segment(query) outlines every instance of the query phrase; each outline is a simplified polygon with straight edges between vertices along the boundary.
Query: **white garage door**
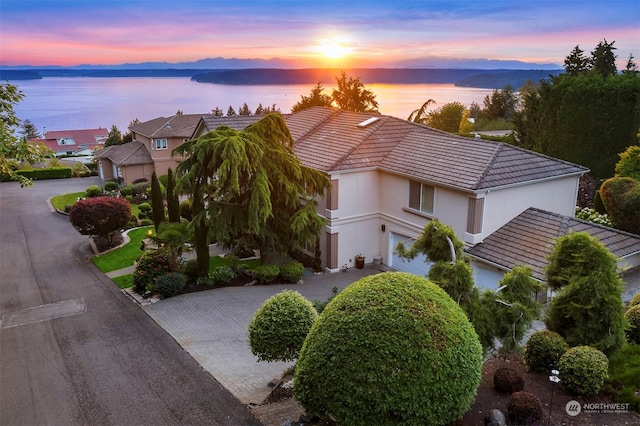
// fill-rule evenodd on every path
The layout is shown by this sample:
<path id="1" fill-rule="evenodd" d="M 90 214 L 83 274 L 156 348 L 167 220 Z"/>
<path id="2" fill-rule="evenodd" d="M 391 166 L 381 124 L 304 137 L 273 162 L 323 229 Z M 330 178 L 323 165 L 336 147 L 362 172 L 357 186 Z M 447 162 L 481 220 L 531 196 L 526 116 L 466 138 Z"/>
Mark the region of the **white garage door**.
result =
<path id="1" fill-rule="evenodd" d="M 433 262 L 429 262 L 424 254 L 420 254 L 411 260 L 401 258 L 393 252 L 391 258 L 391 264 L 389 266 L 398 271 L 407 272 L 421 276 L 426 277 Z M 395 248 L 399 242 L 403 243 L 407 249 L 408 249 L 415 240 L 409 237 L 394 233 L 390 233 L 390 241 L 392 253 L 395 249 Z"/>

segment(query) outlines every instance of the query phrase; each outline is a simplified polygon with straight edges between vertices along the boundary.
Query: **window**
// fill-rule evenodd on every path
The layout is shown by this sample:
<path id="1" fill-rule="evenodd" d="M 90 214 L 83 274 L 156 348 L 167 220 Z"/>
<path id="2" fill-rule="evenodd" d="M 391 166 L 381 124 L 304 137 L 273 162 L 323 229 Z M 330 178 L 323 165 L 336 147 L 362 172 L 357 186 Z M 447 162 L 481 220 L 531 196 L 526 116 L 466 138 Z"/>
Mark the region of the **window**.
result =
<path id="1" fill-rule="evenodd" d="M 424 183 L 414 181 L 410 181 L 409 207 L 424 213 L 433 214 L 434 210 L 434 187 Z"/>
<path id="2" fill-rule="evenodd" d="M 168 148 L 167 141 L 167 139 L 155 139 L 155 149 L 158 150 L 163 150 Z"/>

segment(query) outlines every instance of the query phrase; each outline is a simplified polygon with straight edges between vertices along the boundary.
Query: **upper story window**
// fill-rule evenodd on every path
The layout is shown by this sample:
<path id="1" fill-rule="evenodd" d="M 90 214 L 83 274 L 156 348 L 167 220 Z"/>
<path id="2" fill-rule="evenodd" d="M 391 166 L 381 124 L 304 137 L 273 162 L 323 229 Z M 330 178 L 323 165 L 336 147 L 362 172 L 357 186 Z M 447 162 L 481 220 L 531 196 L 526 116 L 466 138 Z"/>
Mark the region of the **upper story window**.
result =
<path id="1" fill-rule="evenodd" d="M 155 139 L 155 149 L 158 150 L 163 150 L 168 148 L 167 139 Z"/>
<path id="2" fill-rule="evenodd" d="M 424 213 L 432 215 L 434 212 L 434 186 L 415 181 L 410 181 L 409 207 Z"/>

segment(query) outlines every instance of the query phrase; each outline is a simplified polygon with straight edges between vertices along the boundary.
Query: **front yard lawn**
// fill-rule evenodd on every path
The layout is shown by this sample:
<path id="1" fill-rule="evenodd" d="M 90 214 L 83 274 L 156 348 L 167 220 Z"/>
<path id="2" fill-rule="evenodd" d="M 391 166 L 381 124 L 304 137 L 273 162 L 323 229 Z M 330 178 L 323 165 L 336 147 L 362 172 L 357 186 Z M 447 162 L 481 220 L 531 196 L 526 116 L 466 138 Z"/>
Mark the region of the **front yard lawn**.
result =
<path id="1" fill-rule="evenodd" d="M 133 229 L 127 234 L 130 240 L 127 244 L 120 248 L 109 252 L 94 258 L 93 259 L 94 264 L 103 272 L 109 272 L 126 267 L 132 266 L 135 260 L 143 253 L 140 249 L 142 241 L 147 235 L 149 230 L 153 230 L 153 226 L 147 226 Z"/>
<path id="2" fill-rule="evenodd" d="M 128 274 L 122 276 L 116 277 L 115 276 L 112 280 L 117 284 L 119 288 L 124 289 L 129 288 L 133 286 L 133 274 Z"/>
<path id="3" fill-rule="evenodd" d="M 65 210 L 65 206 L 70 205 L 68 206 L 75 204 L 80 197 L 82 198 L 86 197 L 86 192 L 82 191 L 83 192 L 78 192 L 59 195 L 52 197 L 51 200 L 52 205 L 57 209 L 63 211 Z"/>

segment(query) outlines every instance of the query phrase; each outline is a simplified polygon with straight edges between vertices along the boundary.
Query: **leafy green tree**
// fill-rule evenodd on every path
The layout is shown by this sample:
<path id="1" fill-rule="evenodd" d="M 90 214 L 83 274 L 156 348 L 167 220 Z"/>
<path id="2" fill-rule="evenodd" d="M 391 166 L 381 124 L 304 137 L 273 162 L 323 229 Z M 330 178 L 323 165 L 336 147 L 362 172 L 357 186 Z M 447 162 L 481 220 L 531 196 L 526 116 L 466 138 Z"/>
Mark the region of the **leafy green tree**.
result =
<path id="1" fill-rule="evenodd" d="M 332 107 L 333 100 L 331 96 L 322 93 L 324 89 L 323 85 L 319 82 L 313 87 L 309 96 L 305 96 L 301 95 L 301 100 L 293 106 L 291 111 L 292 113 L 297 112 L 310 107 L 315 106 Z"/>
<path id="2" fill-rule="evenodd" d="M 624 151 L 629 145 L 637 145 L 637 133 L 640 126 L 640 77 L 632 75 L 616 75 L 605 78 L 596 73 L 589 73 L 572 76 L 564 74 L 542 81 L 538 91 L 524 95 L 524 108 L 515 114 L 514 122 L 517 145 L 548 155 L 588 167 L 596 178 L 612 177 L 619 153 Z"/>
<path id="3" fill-rule="evenodd" d="M 592 346 L 606 353 L 611 353 L 624 344 L 624 330 L 625 326 L 623 305 L 621 296 L 624 285 L 617 273 L 617 262 L 615 257 L 594 237 L 585 232 L 576 232 L 557 238 L 546 271 L 546 281 L 550 288 L 557 291 L 557 295 L 552 299 L 545 318 L 546 328 L 563 336 L 570 346 L 587 345 Z"/>
<path id="4" fill-rule="evenodd" d="M 512 86 L 508 85 L 500 90 L 494 89 L 491 95 L 486 95 L 483 101 L 484 107 L 482 113 L 488 120 L 505 119 L 509 120 L 513 117 L 519 102 L 518 96 L 515 92 Z"/>
<path id="5" fill-rule="evenodd" d="M 436 102 L 432 99 L 428 99 L 420 108 L 413 111 L 407 119 L 409 121 L 417 123 L 427 123 L 427 119 L 428 115 L 427 110 L 431 105 L 436 105 Z"/>
<path id="6" fill-rule="evenodd" d="M 586 73 L 590 68 L 590 63 L 588 58 L 584 55 L 584 51 L 580 48 L 577 44 L 565 59 L 564 64 L 564 69 L 566 74 L 571 76 L 575 76 L 579 74 Z"/>
<path id="7" fill-rule="evenodd" d="M 167 175 L 167 184 L 166 191 L 167 209 L 169 222 L 175 223 L 176 222 L 180 222 L 180 203 L 178 195 L 174 188 L 176 184 L 174 175 L 173 170 L 169 167 Z"/>
<path id="8" fill-rule="evenodd" d="M 14 106 L 23 99 L 24 95 L 18 90 L 17 86 L 6 83 L 0 83 L 0 174 L 4 175 L 8 180 L 16 180 L 20 183 L 21 187 L 31 185 L 32 181 L 16 172 L 17 165 L 22 162 L 33 163 L 42 161 L 51 155 L 51 152 L 43 145 L 30 144 L 25 141 L 20 139 L 15 136 L 16 130 L 20 124 L 20 120 L 15 116 Z"/>
<path id="9" fill-rule="evenodd" d="M 359 78 L 347 77 L 346 73 L 342 71 L 340 76 L 336 77 L 337 87 L 332 93 L 332 99 L 339 109 L 346 111 L 363 112 L 378 113 L 378 102 L 375 100 L 376 96 L 369 90 L 365 89 L 363 84 Z"/>
<path id="10" fill-rule="evenodd" d="M 270 114 L 243 130 L 237 130 L 223 126 L 195 140 L 187 141 L 174 149 L 173 154 L 185 157 L 176 170 L 178 192 L 189 194 L 192 201 L 192 209 L 196 238 L 200 235 L 211 236 L 226 245 L 234 244 L 260 250 L 263 259 L 270 253 L 290 253 L 297 247 L 311 244 L 326 223 L 316 214 L 313 196 L 324 195 L 330 185 L 330 179 L 324 174 L 301 164 L 293 150 L 293 140 L 282 116 L 278 114 Z M 200 248 L 196 240 L 196 250 L 200 268 L 208 268 L 208 248 L 205 240 L 204 246 Z"/>
<path id="11" fill-rule="evenodd" d="M 640 181 L 626 177 L 615 177 L 605 180 L 600 188 L 599 193 L 607 213 L 617 228 L 631 233 L 640 234 Z"/>
<path id="12" fill-rule="evenodd" d="M 604 78 L 616 75 L 617 71 L 615 62 L 617 57 L 613 51 L 618 49 L 613 46 L 615 42 L 607 43 L 606 39 L 599 43 L 591 53 L 590 64 L 592 70 Z"/>
<path id="13" fill-rule="evenodd" d="M 443 105 L 442 107 L 428 113 L 426 121 L 427 124 L 432 127 L 450 133 L 457 133 L 465 110 L 465 106 L 457 101 Z"/>
<path id="14" fill-rule="evenodd" d="M 112 125 L 104 145 L 105 147 L 115 145 L 119 145 L 123 143 L 123 138 L 121 133 L 119 129 L 118 129 L 116 125 Z"/>
<path id="15" fill-rule="evenodd" d="M 251 115 L 251 111 L 246 102 L 239 108 L 238 113 L 238 115 L 242 116 L 246 116 Z"/>
<path id="16" fill-rule="evenodd" d="M 161 223 L 165 221 L 164 206 L 164 201 L 162 191 L 159 180 L 155 171 L 152 173 L 151 186 L 151 192 L 152 212 L 154 225 L 156 232 L 157 232 Z"/>
<path id="17" fill-rule="evenodd" d="M 266 300 L 254 315 L 248 326 L 249 340 L 249 345 L 253 354 L 261 361 L 294 361 L 298 356 L 307 335 L 318 315 L 312 303 L 296 291 L 285 290 Z"/>
<path id="18" fill-rule="evenodd" d="M 23 141 L 27 141 L 33 139 L 39 138 L 41 137 L 36 127 L 30 120 L 26 119 L 22 124 L 20 133 Z"/>
<path id="19" fill-rule="evenodd" d="M 294 377 L 294 396 L 308 412 L 335 419 L 338 424 L 353 425 L 439 425 L 452 423 L 468 410 L 474 399 L 481 379 L 482 351 L 477 336 L 463 311 L 444 291 L 426 279 L 407 273 L 389 272 L 363 278 L 349 286 L 331 300 L 312 326 L 299 355 Z"/>

